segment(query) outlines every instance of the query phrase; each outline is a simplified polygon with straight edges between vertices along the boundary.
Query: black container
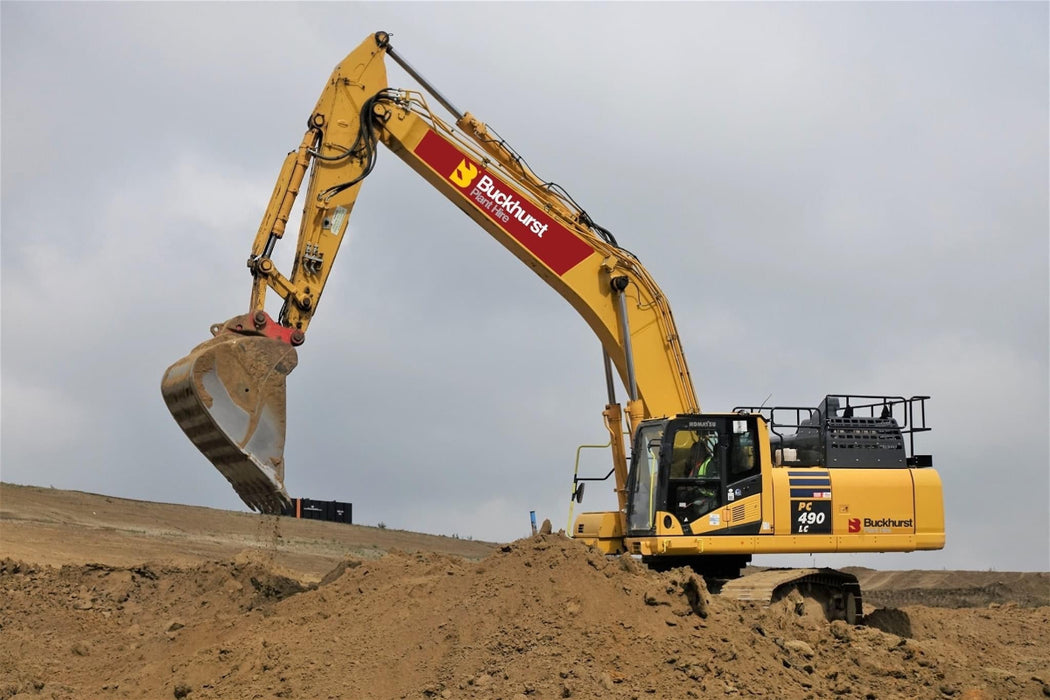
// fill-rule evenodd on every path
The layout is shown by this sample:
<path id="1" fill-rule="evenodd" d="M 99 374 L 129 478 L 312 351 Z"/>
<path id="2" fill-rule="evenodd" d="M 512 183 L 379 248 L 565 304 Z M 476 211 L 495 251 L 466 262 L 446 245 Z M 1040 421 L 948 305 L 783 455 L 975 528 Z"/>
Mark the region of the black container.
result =
<path id="1" fill-rule="evenodd" d="M 282 515 L 304 519 L 309 519 L 352 524 L 352 504 L 347 502 L 333 501 L 323 501 L 304 498 L 297 498 L 292 500 L 292 505 L 282 510 Z"/>

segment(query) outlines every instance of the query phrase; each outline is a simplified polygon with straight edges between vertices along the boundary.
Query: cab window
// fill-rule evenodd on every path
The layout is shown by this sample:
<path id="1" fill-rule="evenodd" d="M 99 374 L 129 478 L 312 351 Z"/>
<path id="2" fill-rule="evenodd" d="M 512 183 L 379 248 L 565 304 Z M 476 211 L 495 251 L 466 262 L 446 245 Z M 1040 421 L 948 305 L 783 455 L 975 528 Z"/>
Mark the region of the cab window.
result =
<path id="1" fill-rule="evenodd" d="M 633 460 L 629 482 L 628 530 L 651 530 L 655 513 L 655 504 L 663 431 L 663 425 L 656 425 L 643 428 L 639 432 L 634 449 Z"/>
<path id="2" fill-rule="evenodd" d="M 747 420 L 733 420 L 729 454 L 729 465 L 728 482 L 734 482 L 739 481 L 759 473 L 760 469 L 754 423 Z"/>

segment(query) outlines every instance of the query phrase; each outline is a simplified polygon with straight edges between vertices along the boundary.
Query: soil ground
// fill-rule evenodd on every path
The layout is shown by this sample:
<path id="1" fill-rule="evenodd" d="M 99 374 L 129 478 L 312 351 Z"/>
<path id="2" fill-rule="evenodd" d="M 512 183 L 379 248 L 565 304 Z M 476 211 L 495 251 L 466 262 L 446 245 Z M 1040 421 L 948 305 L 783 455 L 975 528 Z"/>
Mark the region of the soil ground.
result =
<path id="1" fill-rule="evenodd" d="M 855 570 L 865 591 L 866 625 L 827 622 L 814 602 L 795 594 L 769 607 L 709 597 L 701 579 L 687 569 L 655 574 L 629 557 L 609 558 L 555 533 L 498 544 L 390 530 L 126 500 L 94 494 L 4 484 L 0 486 L 0 700 L 34 698 L 496 698 L 530 700 L 541 698 L 953 698 L 959 700 L 1050 697 L 1050 573 Z"/>

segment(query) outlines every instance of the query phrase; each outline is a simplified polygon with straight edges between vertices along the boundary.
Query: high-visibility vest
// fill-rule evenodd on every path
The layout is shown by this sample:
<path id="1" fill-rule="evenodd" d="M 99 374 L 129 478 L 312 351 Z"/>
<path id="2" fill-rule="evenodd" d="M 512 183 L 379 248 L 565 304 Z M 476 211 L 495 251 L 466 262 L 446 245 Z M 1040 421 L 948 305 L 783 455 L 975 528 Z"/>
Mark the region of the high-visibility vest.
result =
<path id="1" fill-rule="evenodd" d="M 705 478 L 711 476 L 708 472 L 712 460 L 712 456 L 709 456 L 699 464 L 694 471 L 693 478 Z"/>

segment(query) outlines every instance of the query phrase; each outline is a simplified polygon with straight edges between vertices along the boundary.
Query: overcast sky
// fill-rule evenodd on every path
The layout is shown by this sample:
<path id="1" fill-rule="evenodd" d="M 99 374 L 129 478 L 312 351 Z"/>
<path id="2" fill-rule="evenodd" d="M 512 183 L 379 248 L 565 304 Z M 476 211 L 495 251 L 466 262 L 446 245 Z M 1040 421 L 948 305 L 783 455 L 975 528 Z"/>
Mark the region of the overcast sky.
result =
<path id="1" fill-rule="evenodd" d="M 217 4 L 0 3 L 2 38 L 2 480 L 135 498 L 246 510 L 232 489 L 174 424 L 158 392 L 163 370 L 208 336 L 208 326 L 247 310 L 250 277 L 243 265 L 284 154 L 295 147 L 330 69 L 372 31 L 391 30 L 397 50 L 448 97 L 498 130 L 546 178 L 556 181 L 645 263 L 671 301 L 701 403 L 710 412 L 757 404 L 815 405 L 826 393 L 929 394 L 929 433 L 919 438 L 943 478 L 949 542 L 943 551 L 907 554 L 765 558 L 756 564 L 1050 570 L 1048 363 L 1048 7 L 1047 3 L 809 4 Z M 383 153 L 356 206 L 346 242 L 288 388 L 287 485 L 292 495 L 353 501 L 355 522 L 496 541 L 526 536 L 530 509 L 565 528 L 575 447 L 606 440 L 600 414 L 606 399 L 599 343 L 567 303 L 388 151 Z M 616 506 L 610 486 L 591 485 L 584 507 L 592 511 Z M 608 456 L 589 454 L 582 470 L 605 474 Z M 391 85 L 415 87 L 410 78 L 390 63 Z"/>

